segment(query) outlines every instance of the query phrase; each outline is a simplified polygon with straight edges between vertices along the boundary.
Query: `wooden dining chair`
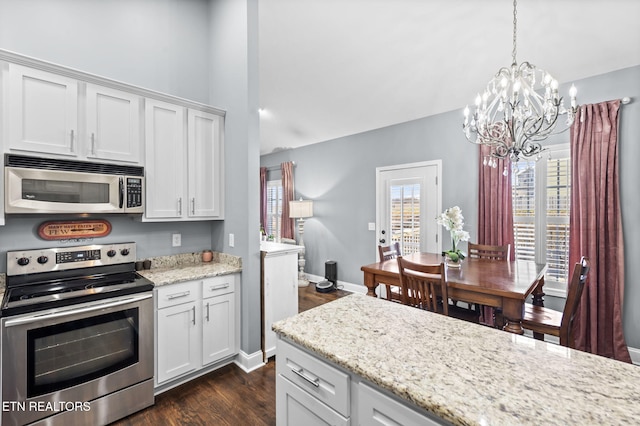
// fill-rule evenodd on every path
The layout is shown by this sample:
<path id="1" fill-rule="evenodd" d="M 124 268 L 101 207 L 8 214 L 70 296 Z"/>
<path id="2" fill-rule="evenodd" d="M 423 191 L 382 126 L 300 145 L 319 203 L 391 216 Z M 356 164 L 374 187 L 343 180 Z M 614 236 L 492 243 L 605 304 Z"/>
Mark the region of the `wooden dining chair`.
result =
<path id="1" fill-rule="evenodd" d="M 478 323 L 478 318 L 476 314 L 465 309 L 461 309 L 455 306 L 451 306 L 443 301 L 448 301 L 448 286 L 446 276 L 446 269 L 444 263 L 428 265 L 415 263 L 407 260 L 400 256 L 397 258 L 401 288 L 401 302 L 407 305 L 443 314 L 458 319 L 474 323 Z"/>
<path id="2" fill-rule="evenodd" d="M 399 256 L 401 256 L 400 246 L 399 242 L 394 242 L 387 246 L 378 245 L 379 259 L 380 262 L 395 259 Z M 386 296 L 387 300 L 395 301 L 400 302 L 400 295 L 397 291 L 393 291 L 392 286 L 396 289 L 399 287 L 388 285 L 390 284 L 381 283 L 385 285 L 386 292 Z"/>
<path id="3" fill-rule="evenodd" d="M 586 280 L 589 269 L 589 262 L 587 258 L 583 257 L 574 267 L 571 280 L 569 284 L 568 293 L 564 308 L 562 312 L 540 306 L 526 304 L 522 323 L 522 327 L 533 331 L 535 339 L 544 340 L 544 334 L 552 335 L 558 337 L 560 345 L 567 347 L 574 347 L 574 340 L 571 335 L 573 323 L 577 309 L 580 303 Z"/>
<path id="4" fill-rule="evenodd" d="M 468 243 L 468 257 L 489 260 L 509 260 L 510 256 L 510 244 L 504 245 L 486 245 L 482 244 Z"/>
<path id="5" fill-rule="evenodd" d="M 493 245 L 479 244 L 468 242 L 468 257 L 472 259 L 478 259 L 494 261 L 508 261 L 510 258 L 510 244 L 504 245 Z M 504 325 L 504 321 L 501 310 L 497 308 L 493 308 L 491 315 L 492 315 L 494 324 L 495 327 L 500 328 Z M 485 310 L 483 306 L 476 304 L 473 309 L 477 315 L 481 315 Z"/>
<path id="6" fill-rule="evenodd" d="M 449 316 L 448 307 L 448 303 L 439 304 L 437 295 L 440 294 L 443 300 L 448 300 L 448 293 L 446 281 L 446 272 L 444 263 L 429 265 L 415 263 L 402 258 L 402 256 L 397 257 L 399 273 L 402 302 L 403 304 L 435 312 L 439 312 Z"/>

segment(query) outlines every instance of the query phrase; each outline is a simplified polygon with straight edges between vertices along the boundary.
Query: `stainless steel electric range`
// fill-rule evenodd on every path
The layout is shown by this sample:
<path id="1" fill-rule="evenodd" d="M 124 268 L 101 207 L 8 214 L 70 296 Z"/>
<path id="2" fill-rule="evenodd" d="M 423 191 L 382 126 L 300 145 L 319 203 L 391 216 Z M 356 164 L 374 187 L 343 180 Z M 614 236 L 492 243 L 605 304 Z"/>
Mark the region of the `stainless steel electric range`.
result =
<path id="1" fill-rule="evenodd" d="M 2 347 L 2 425 L 40 424 L 44 425 L 93 424 L 106 424 L 154 404 L 153 381 L 154 360 L 153 349 L 153 284 L 135 271 L 136 243 L 122 243 L 14 251 L 7 252 L 7 287 L 0 311 Z"/>

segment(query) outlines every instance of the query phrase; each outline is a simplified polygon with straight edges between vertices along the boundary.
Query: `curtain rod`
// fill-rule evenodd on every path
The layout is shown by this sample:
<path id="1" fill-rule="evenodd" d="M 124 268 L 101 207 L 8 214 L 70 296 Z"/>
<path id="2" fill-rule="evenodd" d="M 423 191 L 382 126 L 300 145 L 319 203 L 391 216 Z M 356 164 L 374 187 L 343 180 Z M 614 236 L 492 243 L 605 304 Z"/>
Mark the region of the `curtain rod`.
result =
<path id="1" fill-rule="evenodd" d="M 267 171 L 272 171 L 279 170 L 281 169 L 281 165 L 273 165 L 275 166 L 270 166 L 266 167 L 267 169 Z M 292 161 L 293 166 L 295 167 L 296 165 L 295 161 Z"/>

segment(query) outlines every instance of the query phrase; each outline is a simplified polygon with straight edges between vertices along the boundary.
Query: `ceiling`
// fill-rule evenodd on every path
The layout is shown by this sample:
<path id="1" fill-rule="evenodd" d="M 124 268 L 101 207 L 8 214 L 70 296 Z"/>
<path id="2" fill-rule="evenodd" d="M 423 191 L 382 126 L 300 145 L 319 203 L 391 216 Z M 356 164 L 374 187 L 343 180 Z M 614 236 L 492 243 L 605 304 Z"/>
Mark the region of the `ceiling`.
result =
<path id="1" fill-rule="evenodd" d="M 457 109 L 471 103 L 498 69 L 511 64 L 513 16 L 512 2 L 507 0 L 268 0 L 259 2 L 259 30 L 261 154 L 307 145 Z M 561 84 L 623 68 L 640 64 L 640 0 L 521 0 L 518 4 L 517 60 L 530 62 L 552 74 Z M 588 90 L 578 86 L 578 103 L 581 90 Z"/>

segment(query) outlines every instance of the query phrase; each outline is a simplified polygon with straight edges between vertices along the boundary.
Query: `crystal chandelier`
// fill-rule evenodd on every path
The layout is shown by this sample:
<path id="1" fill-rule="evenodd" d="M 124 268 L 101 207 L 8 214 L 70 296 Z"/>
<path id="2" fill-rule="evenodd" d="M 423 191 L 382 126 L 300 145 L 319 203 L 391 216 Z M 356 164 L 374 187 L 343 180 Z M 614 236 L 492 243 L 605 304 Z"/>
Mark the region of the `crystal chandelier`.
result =
<path id="1" fill-rule="evenodd" d="M 563 104 L 563 98 L 558 96 L 558 82 L 548 73 L 527 62 L 518 64 L 516 60 L 516 27 L 517 23 L 516 0 L 513 1 L 513 37 L 512 66 L 499 69 L 482 94 L 478 94 L 475 100 L 475 109 L 472 115 L 467 105 L 464 111 L 463 131 L 470 142 L 490 147 L 490 154 L 484 158 L 483 164 L 496 168 L 498 159 L 507 159 L 515 163 L 522 158 L 540 157 L 540 153 L 544 150 L 540 142 L 549 136 L 566 130 L 573 122 L 577 110 L 576 99 L 577 90 L 573 84 L 570 90 L 571 106 L 567 110 Z M 558 132 L 554 132 L 559 115 L 567 114 L 566 127 Z"/>

